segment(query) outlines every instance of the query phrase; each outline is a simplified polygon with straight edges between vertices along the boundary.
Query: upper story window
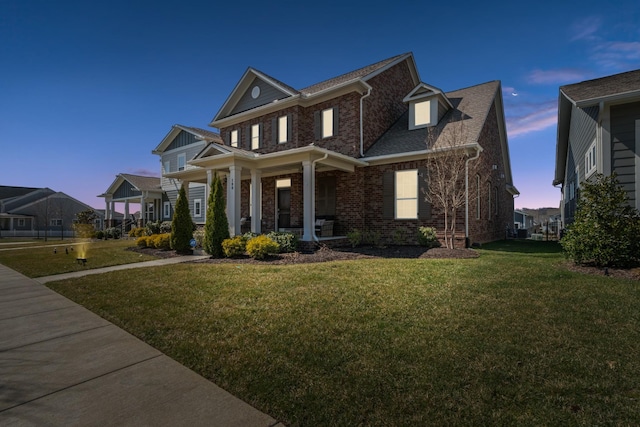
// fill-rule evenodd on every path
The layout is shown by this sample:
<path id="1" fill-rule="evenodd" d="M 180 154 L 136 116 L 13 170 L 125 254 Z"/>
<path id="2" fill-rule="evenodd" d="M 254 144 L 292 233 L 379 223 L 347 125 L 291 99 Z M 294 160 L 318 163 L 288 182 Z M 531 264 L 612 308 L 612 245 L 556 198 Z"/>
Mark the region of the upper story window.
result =
<path id="1" fill-rule="evenodd" d="M 238 130 L 232 130 L 230 134 L 230 145 L 233 147 L 238 147 L 238 141 L 239 139 Z"/>
<path id="2" fill-rule="evenodd" d="M 322 111 L 322 138 L 326 138 L 334 136 L 334 125 L 333 120 L 334 112 L 333 108 L 329 108 L 331 109 L 326 109 Z"/>
<path id="3" fill-rule="evenodd" d="M 282 116 L 278 118 L 278 140 L 277 138 L 278 143 L 282 143 L 287 142 L 289 141 L 288 128 L 288 116 Z"/>
<path id="4" fill-rule="evenodd" d="M 169 173 L 170 171 L 170 161 L 165 161 L 164 164 L 164 173 Z"/>
<path id="5" fill-rule="evenodd" d="M 260 148 L 260 126 L 259 124 L 255 124 L 251 126 L 251 149 L 254 150 Z"/>
<path id="6" fill-rule="evenodd" d="M 181 154 L 177 156 L 178 167 L 177 171 L 181 171 L 185 170 L 186 164 L 186 154 Z"/>
<path id="7" fill-rule="evenodd" d="M 585 155 L 585 178 L 589 177 L 593 173 L 596 171 L 596 141 L 594 141 L 589 148 Z"/>
<path id="8" fill-rule="evenodd" d="M 424 100 L 426 101 L 416 102 L 414 106 L 414 126 L 422 126 L 430 124 L 431 115 L 430 100 Z"/>
<path id="9" fill-rule="evenodd" d="M 396 171 L 395 182 L 395 219 L 417 219 L 418 215 L 418 170 L 407 170 L 405 171 Z"/>

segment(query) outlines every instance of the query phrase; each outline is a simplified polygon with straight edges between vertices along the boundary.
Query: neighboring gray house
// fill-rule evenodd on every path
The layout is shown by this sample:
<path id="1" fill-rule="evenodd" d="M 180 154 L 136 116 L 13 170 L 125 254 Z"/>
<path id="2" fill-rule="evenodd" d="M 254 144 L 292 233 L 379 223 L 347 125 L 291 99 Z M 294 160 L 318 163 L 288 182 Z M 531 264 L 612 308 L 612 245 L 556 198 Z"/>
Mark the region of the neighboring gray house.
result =
<path id="1" fill-rule="evenodd" d="M 169 222 L 172 218 L 173 212 L 182 181 L 175 179 L 168 178 L 164 175 L 174 172 L 183 171 L 196 168 L 186 162 L 193 160 L 205 148 L 211 143 L 223 144 L 220 135 L 212 131 L 175 124 L 152 153 L 160 156 L 162 168 L 161 188 L 163 193 L 161 219 Z M 206 205 L 209 191 L 205 183 L 188 182 L 188 180 L 184 180 L 187 184 L 185 188 L 188 198 L 193 221 L 199 225 L 204 225 L 206 218 Z"/>
<path id="2" fill-rule="evenodd" d="M 562 190 L 561 211 L 563 224 L 571 223 L 574 217 L 581 182 L 589 179 L 597 172 L 608 176 L 616 172 L 619 181 L 627 193 L 631 205 L 640 209 L 640 70 L 623 73 L 560 87 L 558 106 L 558 124 L 554 186 L 561 185 Z"/>
<path id="3" fill-rule="evenodd" d="M 105 227 L 123 227 L 123 231 L 127 231 L 133 226 L 144 226 L 147 222 L 161 220 L 162 216 L 161 208 L 164 197 L 160 184 L 160 178 L 128 174 L 118 174 L 115 180 L 105 192 L 97 197 L 105 197 Z M 129 207 L 130 203 L 140 204 L 140 215 L 136 217 L 130 214 Z M 116 211 L 116 203 L 124 203 L 124 220 Z"/>
<path id="4" fill-rule="evenodd" d="M 77 213 L 88 210 L 94 210 L 98 216 L 97 225 L 102 222 L 103 216 L 91 207 L 61 192 L 57 192 L 48 188 L 15 187 L 11 186 L 0 186 L 0 237 L 34 237 L 57 236 L 72 237 L 74 233 L 73 228 Z"/>
<path id="5" fill-rule="evenodd" d="M 521 210 L 514 210 L 514 226 L 516 230 L 532 230 L 534 226 L 534 217 Z"/>

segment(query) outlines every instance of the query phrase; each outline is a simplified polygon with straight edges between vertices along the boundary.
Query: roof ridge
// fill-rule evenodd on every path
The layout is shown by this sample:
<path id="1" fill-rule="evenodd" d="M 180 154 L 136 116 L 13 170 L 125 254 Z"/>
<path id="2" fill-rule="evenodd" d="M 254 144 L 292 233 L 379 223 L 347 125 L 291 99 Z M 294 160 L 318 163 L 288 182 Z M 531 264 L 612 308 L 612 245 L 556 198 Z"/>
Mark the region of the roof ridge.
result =
<path id="1" fill-rule="evenodd" d="M 567 84 L 567 85 L 560 86 L 560 89 L 567 87 L 586 84 L 593 83 L 604 80 L 611 79 L 619 78 L 624 75 L 629 74 L 636 73 L 640 73 L 640 69 L 634 69 L 636 70 L 631 70 L 623 72 L 605 76 L 598 77 L 591 79 L 584 80 L 579 82 Z"/>

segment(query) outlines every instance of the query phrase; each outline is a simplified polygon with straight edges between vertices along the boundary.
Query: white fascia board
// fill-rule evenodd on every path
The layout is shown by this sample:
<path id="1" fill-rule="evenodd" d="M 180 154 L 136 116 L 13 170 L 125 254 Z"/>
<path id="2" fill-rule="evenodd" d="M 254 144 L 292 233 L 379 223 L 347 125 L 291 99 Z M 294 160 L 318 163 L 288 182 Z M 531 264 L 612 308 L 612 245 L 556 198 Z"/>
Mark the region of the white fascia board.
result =
<path id="1" fill-rule="evenodd" d="M 621 103 L 629 100 L 635 98 L 640 98 L 640 88 L 639 90 L 635 90 L 599 97 L 573 102 L 575 106 L 582 108 L 594 105 L 602 102 L 610 104 L 617 103 Z"/>
<path id="2" fill-rule="evenodd" d="M 395 163 L 425 158 L 449 151 L 456 150 L 475 150 L 480 152 L 484 151 L 482 147 L 477 142 L 454 147 L 440 148 L 434 150 L 430 149 L 394 154 L 369 157 L 363 159 L 370 165 L 374 165 Z"/>

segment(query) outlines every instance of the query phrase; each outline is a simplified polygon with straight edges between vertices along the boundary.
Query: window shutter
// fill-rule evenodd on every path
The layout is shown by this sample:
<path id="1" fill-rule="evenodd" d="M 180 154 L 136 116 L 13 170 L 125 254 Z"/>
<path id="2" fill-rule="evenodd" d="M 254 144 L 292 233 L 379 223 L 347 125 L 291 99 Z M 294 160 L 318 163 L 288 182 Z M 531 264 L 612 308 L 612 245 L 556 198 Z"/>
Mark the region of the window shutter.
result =
<path id="1" fill-rule="evenodd" d="M 251 127 L 249 126 L 248 125 L 245 129 L 245 144 L 246 150 L 252 151 L 251 150 Z"/>
<path id="2" fill-rule="evenodd" d="M 262 148 L 264 144 L 263 142 L 264 138 L 264 132 L 263 125 L 264 124 L 260 123 L 258 125 L 258 148 Z"/>
<path id="3" fill-rule="evenodd" d="M 339 117 L 338 108 L 337 106 L 333 108 L 333 136 L 337 136 L 338 132 Z"/>
<path id="4" fill-rule="evenodd" d="M 289 114 L 287 116 L 287 142 L 290 142 L 292 139 L 292 116 L 293 115 Z"/>
<path id="5" fill-rule="evenodd" d="M 315 111 L 314 114 L 314 136 L 315 140 L 319 140 L 322 138 L 321 127 L 322 129 L 321 111 Z"/>
<path id="6" fill-rule="evenodd" d="M 278 135 L 279 131 L 278 122 L 278 118 L 276 117 L 277 118 L 272 118 L 271 123 L 272 142 L 273 146 L 278 144 Z"/>
<path id="7" fill-rule="evenodd" d="M 426 197 L 428 192 L 428 185 L 426 180 L 428 172 L 426 168 L 422 167 L 418 169 L 418 218 L 422 220 L 431 219 L 431 205 L 428 201 Z"/>
<path id="8" fill-rule="evenodd" d="M 224 141 L 223 141 L 225 145 L 231 146 L 231 142 L 230 133 L 228 130 L 226 133 L 225 131 L 225 136 Z"/>
<path id="9" fill-rule="evenodd" d="M 395 173 L 392 171 L 388 171 L 383 174 L 383 189 L 382 193 L 383 211 L 383 219 L 393 219 L 395 215 L 395 207 L 394 198 L 395 200 L 394 181 Z"/>

